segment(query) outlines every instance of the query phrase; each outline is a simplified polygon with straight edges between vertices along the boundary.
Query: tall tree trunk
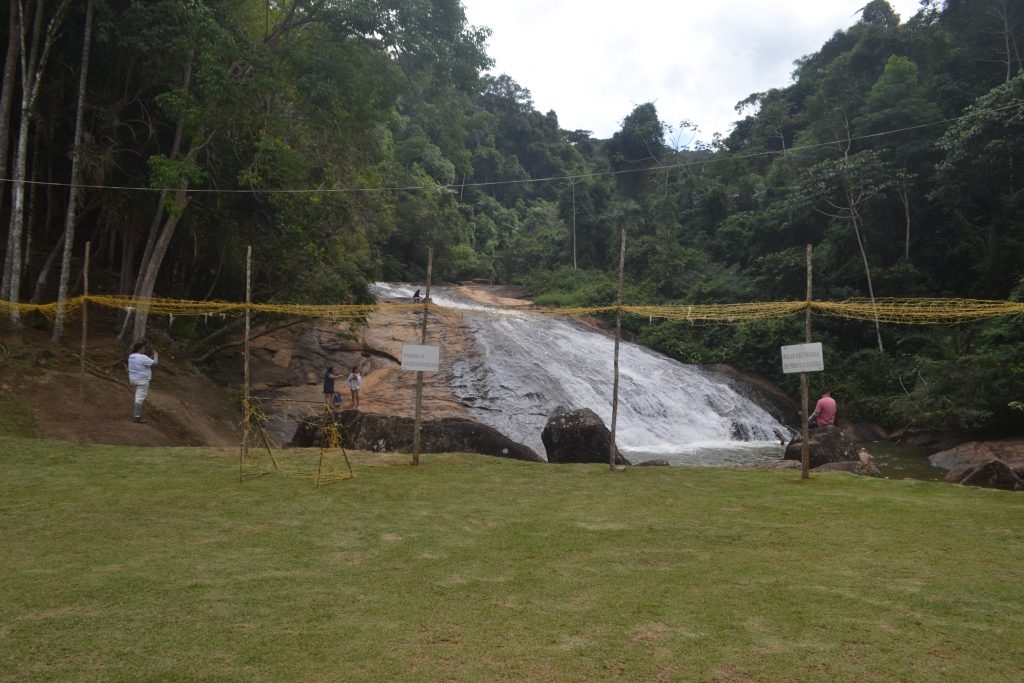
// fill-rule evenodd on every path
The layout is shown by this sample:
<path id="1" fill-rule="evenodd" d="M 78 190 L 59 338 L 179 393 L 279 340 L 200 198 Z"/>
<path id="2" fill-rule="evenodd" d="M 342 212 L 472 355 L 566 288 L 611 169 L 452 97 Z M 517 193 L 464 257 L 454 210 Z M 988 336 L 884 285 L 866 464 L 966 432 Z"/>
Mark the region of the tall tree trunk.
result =
<path id="1" fill-rule="evenodd" d="M 142 300 L 147 300 L 152 298 L 156 280 L 161 265 L 180 218 L 183 214 L 190 200 L 187 194 L 189 184 L 187 180 L 183 180 L 179 189 L 175 192 L 174 201 L 178 209 L 172 213 L 169 212 L 158 237 L 155 242 L 147 267 L 140 275 L 136 297 Z M 133 331 L 133 340 L 144 339 L 148 320 L 148 305 L 144 304 L 138 306 L 135 313 Z"/>
<path id="2" fill-rule="evenodd" d="M 10 137 L 10 118 L 13 101 L 14 84 L 17 77 L 17 61 L 20 49 L 21 30 L 19 24 L 19 15 L 15 2 L 11 2 L 9 8 L 8 47 L 4 63 L 2 88 L 0 86 L 0 177 L 6 178 L 8 171 L 8 157 Z M 0 212 L 3 206 L 4 193 L 0 191 Z"/>
<path id="3" fill-rule="evenodd" d="M 876 331 L 877 342 L 880 351 L 884 352 L 882 340 L 880 333 L 880 323 L 873 288 L 868 260 L 866 253 L 860 228 L 859 214 L 857 210 L 856 205 L 848 189 L 845 192 L 850 212 L 850 220 L 853 227 L 862 258 L 865 270 L 869 295 L 874 314 L 874 320 Z"/>
<path id="4" fill-rule="evenodd" d="M 44 70 L 61 20 L 71 0 L 61 0 L 48 25 L 41 49 L 39 45 L 43 13 L 45 8 L 44 0 L 37 0 L 30 53 L 26 56 L 24 32 L 21 39 L 22 91 L 21 118 L 15 160 L 13 178 L 11 220 L 7 247 L 10 258 L 9 272 L 5 269 L 4 284 L 7 288 L 7 298 L 13 305 L 10 317 L 12 325 L 20 326 L 20 312 L 17 307 L 20 291 L 22 260 L 21 254 L 24 223 L 24 191 L 29 129 Z M 24 15 L 18 25 L 24 31 Z"/>
<path id="5" fill-rule="evenodd" d="M 906 188 L 898 190 L 898 193 L 903 204 L 905 213 L 905 260 L 909 262 L 909 261 L 911 226 L 911 218 L 909 206 L 909 192 Z"/>
<path id="6" fill-rule="evenodd" d="M 53 341 L 59 341 L 63 336 L 65 304 L 68 292 L 68 282 L 70 274 L 71 257 L 74 245 L 74 234 L 77 205 L 84 104 L 89 65 L 94 4 L 93 0 L 88 0 L 86 12 L 82 58 L 78 91 L 76 122 L 73 142 L 71 176 L 69 194 L 64 233 L 64 244 L 58 293 L 58 304 L 53 333 Z"/>
<path id="7" fill-rule="evenodd" d="M 57 257 L 62 251 L 66 235 L 66 231 L 59 239 L 49 254 L 37 277 L 35 288 L 29 303 L 36 304 L 41 303 L 42 299 L 50 273 L 57 259 Z"/>
<path id="8" fill-rule="evenodd" d="M 133 291 L 133 298 L 149 298 L 152 293 L 152 286 L 149 295 L 142 295 L 144 274 L 149 270 L 159 228 L 163 220 L 164 207 L 167 196 L 167 190 L 162 190 L 159 196 L 154 216 L 147 235 L 147 241 L 143 251 L 138 273 Z M 179 155 L 184 133 L 183 122 L 179 121 L 177 125 L 170 155 L 170 160 L 176 160 Z M 186 61 L 182 89 L 185 93 L 189 93 L 195 51 L 191 50 Z M 125 316 L 119 336 L 120 341 L 125 341 L 128 330 L 137 315 L 129 313 Z M 134 339 L 141 339 L 145 330 L 145 320 L 141 327 L 143 334 L 136 334 L 139 325 L 133 325 L 133 333 Z M 133 238 L 132 243 L 132 253 L 134 254 L 135 246 Z"/>

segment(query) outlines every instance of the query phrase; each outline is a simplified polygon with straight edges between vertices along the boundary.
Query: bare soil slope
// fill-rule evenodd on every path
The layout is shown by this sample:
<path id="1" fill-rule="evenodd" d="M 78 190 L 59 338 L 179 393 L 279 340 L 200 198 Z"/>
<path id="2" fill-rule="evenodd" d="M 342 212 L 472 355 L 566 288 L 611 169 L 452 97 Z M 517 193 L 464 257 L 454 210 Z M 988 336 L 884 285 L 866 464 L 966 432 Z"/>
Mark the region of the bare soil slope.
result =
<path id="1" fill-rule="evenodd" d="M 75 442 L 158 446 L 183 445 L 231 446 L 240 443 L 242 360 L 240 345 L 229 347 L 199 369 L 164 344 L 144 410 L 148 423 L 132 423 L 133 390 L 127 383 L 126 349 L 115 341 L 113 316 L 92 312 L 84 378 L 80 371 L 80 325 L 72 320 L 63 344 L 52 344 L 49 327 L 27 325 L 20 331 L 5 330 L 0 337 L 0 394 L 14 398 L 27 408 L 39 436 Z M 254 396 L 268 399 L 260 406 L 269 421 L 269 434 L 278 444 L 289 441 L 298 419 L 322 410 L 322 376 L 327 365 L 344 375 L 355 365 L 363 372 L 362 411 L 408 417 L 414 414 L 416 373 L 400 370 L 401 345 L 421 342 L 421 313 L 384 304 L 363 329 L 322 320 L 300 320 L 265 334 L 265 328 L 254 327 L 251 348 L 251 379 Z M 441 346 L 441 371 L 424 375 L 423 414 L 424 419 L 468 416 L 450 390 L 451 364 L 471 342 L 460 317 L 430 313 L 428 321 L 428 343 Z M 518 297 L 523 289 L 472 285 L 459 288 L 467 296 L 491 305 L 522 306 L 531 303 Z M 352 407 L 344 380 L 338 380 L 337 387 L 345 398 L 344 408 Z"/>
<path id="2" fill-rule="evenodd" d="M 127 380 L 126 353 L 110 332 L 89 331 L 84 380 L 80 370 L 80 329 L 71 325 L 65 345 L 52 345 L 49 330 L 25 328 L 21 333 L 5 332 L 0 349 L 0 391 L 22 403 L 27 408 L 39 436 L 83 443 L 166 446 L 175 445 L 200 445 L 227 446 L 239 443 L 240 410 L 228 398 L 228 393 L 167 350 L 161 353 L 144 411 L 148 423 L 138 424 L 131 421 L 134 393 Z"/>

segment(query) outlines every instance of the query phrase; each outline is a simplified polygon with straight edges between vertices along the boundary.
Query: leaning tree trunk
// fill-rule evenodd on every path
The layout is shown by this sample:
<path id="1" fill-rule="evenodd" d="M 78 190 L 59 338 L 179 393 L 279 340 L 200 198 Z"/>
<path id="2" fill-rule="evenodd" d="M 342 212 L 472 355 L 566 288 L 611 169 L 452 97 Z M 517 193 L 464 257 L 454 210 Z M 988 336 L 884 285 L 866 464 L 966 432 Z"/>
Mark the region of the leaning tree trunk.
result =
<path id="1" fill-rule="evenodd" d="M 190 200 L 187 195 L 188 181 L 183 179 L 181 187 L 175 192 L 174 202 L 179 209 L 173 212 L 168 212 L 167 218 L 154 245 L 152 253 L 146 268 L 140 275 L 139 284 L 136 296 L 139 300 L 146 301 L 152 298 L 156 280 L 161 265 L 177 225 Z M 148 304 L 139 304 L 135 313 L 133 331 L 133 340 L 144 339 L 148 320 Z"/>
<path id="2" fill-rule="evenodd" d="M 856 205 L 847 189 L 846 194 L 850 211 L 850 219 L 860 251 L 865 269 L 866 276 L 869 295 L 874 315 L 874 322 L 876 330 L 876 334 L 879 350 L 884 352 L 883 344 L 880 332 L 880 324 L 878 312 L 874 294 L 869 265 L 861 234 L 859 222 L 859 215 L 856 209 Z"/>
<path id="3" fill-rule="evenodd" d="M 68 293 L 68 285 L 73 247 L 78 194 L 79 170 L 81 150 L 84 102 L 90 58 L 90 53 L 94 0 L 88 0 L 86 12 L 84 35 L 78 94 L 75 132 L 72 147 L 72 156 L 71 177 L 64 233 L 64 244 L 58 293 L 58 304 L 53 332 L 53 340 L 58 341 L 63 337 L 65 303 Z"/>
<path id="4" fill-rule="evenodd" d="M 909 261 L 911 230 L 911 217 L 909 203 L 908 190 L 902 188 L 898 193 L 904 207 L 905 219 L 905 259 L 908 263 Z"/>
<path id="5" fill-rule="evenodd" d="M 159 195 L 154 216 L 147 235 L 147 239 L 143 252 L 133 292 L 133 299 L 150 298 L 153 290 L 151 285 L 149 295 L 142 295 L 144 275 L 149 269 L 160 226 L 163 221 L 164 207 L 168 191 L 164 188 Z M 177 159 L 180 152 L 184 131 L 184 122 L 179 120 L 177 124 L 169 158 L 173 161 Z M 141 339 L 142 334 L 136 334 L 137 325 L 133 326 L 136 316 L 130 311 L 125 317 L 118 337 L 122 342 L 126 341 L 127 332 L 132 326 L 134 339 Z M 189 92 L 195 51 L 191 50 L 186 61 L 182 87 L 183 92 Z M 141 328 L 144 335 L 146 325 L 144 320 Z M 134 242 L 132 246 L 133 254 L 135 247 Z"/>

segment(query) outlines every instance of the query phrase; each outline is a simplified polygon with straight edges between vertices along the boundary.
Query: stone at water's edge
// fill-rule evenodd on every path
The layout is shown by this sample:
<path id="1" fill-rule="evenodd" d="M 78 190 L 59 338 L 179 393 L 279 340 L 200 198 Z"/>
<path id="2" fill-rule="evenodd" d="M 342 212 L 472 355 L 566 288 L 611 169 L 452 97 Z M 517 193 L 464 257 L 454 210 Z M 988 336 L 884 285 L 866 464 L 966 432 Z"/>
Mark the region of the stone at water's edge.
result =
<path id="1" fill-rule="evenodd" d="M 1024 490 L 1024 482 L 1009 465 L 998 459 L 992 459 L 981 464 L 971 463 L 965 463 L 956 467 L 947 474 L 946 480 L 952 483 L 1013 491 Z"/>
<path id="2" fill-rule="evenodd" d="M 444 418 L 437 420 L 425 420 L 421 422 L 421 453 L 468 452 L 534 462 L 543 462 L 542 458 L 528 447 L 513 441 L 494 429 L 470 419 L 460 418 Z M 345 410 L 331 416 L 342 436 L 342 445 L 346 448 L 379 452 L 411 452 L 413 444 L 414 418 L 379 415 L 353 410 Z M 321 417 L 312 417 L 299 423 L 288 447 L 315 447 L 321 444 Z"/>
<path id="3" fill-rule="evenodd" d="M 935 453 L 929 457 L 929 462 L 933 465 L 940 468 L 950 470 L 965 464 L 980 465 L 994 459 L 999 459 L 1006 463 L 1012 468 L 1024 465 L 1024 439 L 1017 438 L 983 442 L 973 441 L 962 443 L 954 447 Z"/>
<path id="4" fill-rule="evenodd" d="M 829 463 L 834 463 L 858 460 L 858 447 L 843 432 L 832 426 L 813 429 L 809 431 L 809 467 L 813 469 Z M 802 461 L 802 438 L 798 435 L 786 448 L 784 459 Z"/>
<path id="5" fill-rule="evenodd" d="M 814 468 L 814 472 L 833 471 L 842 471 L 865 476 L 882 477 L 879 471 L 873 464 L 856 461 L 843 461 L 827 463 Z"/>
<path id="6" fill-rule="evenodd" d="M 608 463 L 611 441 L 610 432 L 601 419 L 594 411 L 586 408 L 562 413 L 549 417 L 541 436 L 546 451 L 548 463 Z M 630 465 L 616 448 L 616 464 Z"/>
<path id="7" fill-rule="evenodd" d="M 662 459 L 653 459 L 651 460 L 643 461 L 636 464 L 635 466 L 639 467 L 643 466 L 650 467 L 668 467 L 672 465 L 668 460 Z"/>

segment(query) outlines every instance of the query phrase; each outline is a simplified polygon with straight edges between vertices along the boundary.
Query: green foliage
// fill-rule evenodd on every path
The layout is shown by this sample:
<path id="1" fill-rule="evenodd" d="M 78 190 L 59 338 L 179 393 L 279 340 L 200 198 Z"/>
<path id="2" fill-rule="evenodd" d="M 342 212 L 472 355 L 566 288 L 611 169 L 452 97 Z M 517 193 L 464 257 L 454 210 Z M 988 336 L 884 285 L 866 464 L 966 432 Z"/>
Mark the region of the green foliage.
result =
<path id="1" fill-rule="evenodd" d="M 523 283 L 535 292 L 534 300 L 539 306 L 605 306 L 614 304 L 617 294 L 617 275 L 611 272 L 584 269 L 574 270 L 569 267 L 564 266 L 548 272 L 539 271 L 532 273 L 523 279 Z"/>

